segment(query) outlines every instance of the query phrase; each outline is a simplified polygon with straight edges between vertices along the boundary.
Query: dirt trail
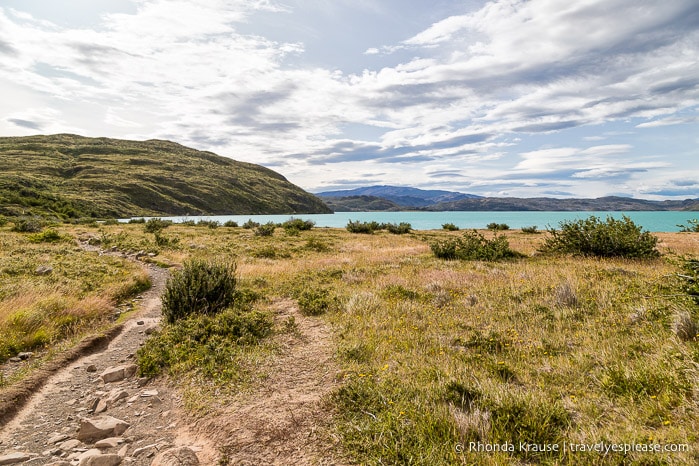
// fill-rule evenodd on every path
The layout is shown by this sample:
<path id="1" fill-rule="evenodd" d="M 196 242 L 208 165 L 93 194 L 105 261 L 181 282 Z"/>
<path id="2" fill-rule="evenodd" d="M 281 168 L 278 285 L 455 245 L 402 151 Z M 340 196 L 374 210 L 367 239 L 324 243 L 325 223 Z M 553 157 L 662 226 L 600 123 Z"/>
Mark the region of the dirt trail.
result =
<path id="1" fill-rule="evenodd" d="M 161 311 L 160 297 L 166 283 L 167 271 L 151 265 L 146 265 L 153 286 L 134 300 L 137 311 L 124 325 L 122 331 L 101 351 L 77 359 L 51 376 L 6 425 L 0 426 L 0 458 L 9 454 L 25 453 L 25 464 L 78 464 L 87 451 L 94 447 L 95 441 L 76 441 L 80 420 L 108 415 L 130 424 L 124 433 L 112 436 L 121 439 L 112 446 L 105 446 L 99 451 L 104 455 L 120 454 L 124 464 L 139 465 L 150 465 L 153 458 L 159 451 L 178 445 L 177 439 L 187 439 L 190 447 L 196 452 L 202 464 L 212 464 L 216 453 L 209 444 L 198 439 L 187 432 L 179 406 L 178 391 L 162 380 L 147 381 L 132 375 L 106 384 L 100 377 L 104 370 L 122 365 L 133 367 L 135 352 L 160 321 Z"/>
<path id="2" fill-rule="evenodd" d="M 301 315 L 295 302 L 288 300 L 279 300 L 274 306 L 277 322 L 282 323 L 292 317 L 297 329 L 280 340 L 281 349 L 280 354 L 264 371 L 269 375 L 250 391 L 240 395 L 239 399 L 216 416 L 208 420 L 201 427 L 208 435 L 215 436 L 216 442 L 230 464 L 245 466 L 270 465 L 340 465 L 345 463 L 337 454 L 339 449 L 329 432 L 330 416 L 324 407 L 325 398 L 337 384 L 335 380 L 337 369 L 334 359 L 330 331 L 320 318 Z"/>

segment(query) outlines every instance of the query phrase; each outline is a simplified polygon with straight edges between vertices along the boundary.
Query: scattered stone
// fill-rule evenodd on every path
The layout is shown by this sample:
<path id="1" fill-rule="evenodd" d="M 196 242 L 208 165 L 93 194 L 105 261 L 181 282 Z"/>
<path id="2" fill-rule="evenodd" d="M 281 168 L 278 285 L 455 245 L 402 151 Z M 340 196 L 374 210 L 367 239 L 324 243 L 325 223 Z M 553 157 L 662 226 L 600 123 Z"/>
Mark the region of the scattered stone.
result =
<path id="1" fill-rule="evenodd" d="M 21 359 L 18 357 L 11 357 L 9 360 L 10 362 L 17 363 L 21 362 Z"/>
<path id="2" fill-rule="evenodd" d="M 48 464 L 45 466 L 71 466 L 71 463 L 66 461 L 57 461 Z"/>
<path id="3" fill-rule="evenodd" d="M 125 445 L 119 450 L 118 455 L 123 458 L 124 457 L 125 457 L 128 451 L 128 445 Z"/>
<path id="4" fill-rule="evenodd" d="M 106 400 L 102 399 L 101 398 L 94 409 L 94 414 L 99 414 L 104 412 L 107 410 L 108 404 Z"/>
<path id="5" fill-rule="evenodd" d="M 131 425 L 126 422 L 110 416 L 102 416 L 102 417 L 91 419 L 81 419 L 77 439 L 83 441 L 95 441 L 121 435 Z"/>
<path id="6" fill-rule="evenodd" d="M 70 437 L 66 434 L 56 434 L 48 439 L 47 443 L 50 444 L 55 444 L 63 441 L 69 438 Z"/>
<path id="7" fill-rule="evenodd" d="M 188 447 L 178 447 L 169 449 L 158 454 L 152 461 L 150 466 L 197 466 L 200 464 L 196 455 L 192 449 Z"/>
<path id="8" fill-rule="evenodd" d="M 149 453 L 154 453 L 154 451 L 157 451 L 157 444 L 151 444 L 135 449 L 133 452 L 131 456 L 136 457 L 137 457 L 144 453 L 148 454 Z"/>
<path id="9" fill-rule="evenodd" d="M 77 399 L 72 399 L 68 401 L 67 400 L 66 405 L 71 406 L 75 405 L 77 403 Z"/>
<path id="10" fill-rule="evenodd" d="M 154 389 L 152 390 L 146 390 L 142 392 L 140 396 L 143 397 L 154 397 L 158 395 L 160 393 L 156 390 Z"/>
<path id="11" fill-rule="evenodd" d="M 96 372 L 97 370 L 97 368 L 95 364 L 91 364 L 87 366 L 86 371 L 89 372 Z"/>
<path id="12" fill-rule="evenodd" d="M 72 439 L 64 442 L 59 445 L 58 444 L 58 448 L 65 452 L 71 451 L 75 448 L 79 446 L 82 442 L 76 439 Z"/>
<path id="13" fill-rule="evenodd" d="M 121 463 L 123 458 L 116 454 L 99 454 L 83 458 L 80 461 L 79 466 L 116 466 Z"/>
<path id="14" fill-rule="evenodd" d="M 95 447 L 100 449 L 115 448 L 126 441 L 121 437 L 111 437 L 109 438 L 103 439 L 95 443 Z"/>
<path id="15" fill-rule="evenodd" d="M 0 465 L 7 465 L 14 464 L 27 461 L 32 457 L 28 454 L 23 452 L 13 452 L 0 456 Z"/>
<path id="16" fill-rule="evenodd" d="M 153 326 L 145 329 L 145 331 L 144 331 L 146 335 L 150 335 L 156 332 L 157 331 L 157 327 Z"/>
<path id="17" fill-rule="evenodd" d="M 122 399 L 128 398 L 129 395 L 127 391 L 122 389 L 116 389 L 111 391 L 107 399 L 107 402 L 110 406 L 118 401 Z"/>
<path id="18" fill-rule="evenodd" d="M 35 274 L 38 275 L 48 275 L 52 273 L 54 269 L 50 266 L 46 265 L 41 265 L 35 269 Z"/>
<path id="19" fill-rule="evenodd" d="M 27 360 L 31 358 L 34 354 L 33 352 L 21 352 L 16 356 L 22 360 Z"/>
<path id="20" fill-rule="evenodd" d="M 138 387 L 142 387 L 146 385 L 149 381 L 150 379 L 147 377 L 139 377 L 137 381 L 137 385 Z"/>
<path id="21" fill-rule="evenodd" d="M 136 373 L 137 369 L 137 364 L 130 364 L 126 365 L 116 366 L 105 369 L 99 377 L 106 383 L 116 382 L 132 376 Z"/>

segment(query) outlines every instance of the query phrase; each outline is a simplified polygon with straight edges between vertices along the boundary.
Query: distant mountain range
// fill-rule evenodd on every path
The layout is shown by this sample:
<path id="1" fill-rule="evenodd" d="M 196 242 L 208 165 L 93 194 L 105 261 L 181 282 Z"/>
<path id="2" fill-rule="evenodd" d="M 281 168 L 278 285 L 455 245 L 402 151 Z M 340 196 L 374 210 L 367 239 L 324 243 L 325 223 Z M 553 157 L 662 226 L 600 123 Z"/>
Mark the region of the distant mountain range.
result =
<path id="1" fill-rule="evenodd" d="M 332 209 L 338 211 L 383 210 L 405 210 L 405 208 L 414 208 L 427 207 L 443 203 L 448 203 L 468 199 L 481 198 L 475 195 L 441 190 L 425 190 L 409 187 L 387 186 L 371 186 L 351 190 L 329 191 L 316 194 Z"/>
<path id="2" fill-rule="evenodd" d="M 435 211 L 670 211 L 699 211 L 699 199 L 690 199 L 679 201 L 655 201 L 613 196 L 590 199 L 562 199 L 541 197 L 537 198 L 505 198 L 485 197 L 457 192 L 436 190 L 424 190 L 416 188 L 391 186 L 373 186 L 349 190 L 316 193 L 333 211 L 389 211 L 412 210 Z"/>

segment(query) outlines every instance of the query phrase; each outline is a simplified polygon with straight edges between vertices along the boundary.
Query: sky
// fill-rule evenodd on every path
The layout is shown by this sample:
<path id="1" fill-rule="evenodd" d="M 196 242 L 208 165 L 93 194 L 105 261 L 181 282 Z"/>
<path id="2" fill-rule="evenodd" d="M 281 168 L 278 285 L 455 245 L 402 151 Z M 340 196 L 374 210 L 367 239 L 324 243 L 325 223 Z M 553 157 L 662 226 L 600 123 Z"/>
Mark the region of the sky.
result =
<path id="1" fill-rule="evenodd" d="M 699 198 L 699 2 L 695 0 L 422 0 L 0 0 L 0 136 L 67 133 L 138 140 L 167 139 L 187 146 L 271 168 L 308 191 L 317 192 L 375 185 L 392 185 L 451 190 L 487 196 L 546 197 L 596 197 L 614 195 L 648 199 Z"/>

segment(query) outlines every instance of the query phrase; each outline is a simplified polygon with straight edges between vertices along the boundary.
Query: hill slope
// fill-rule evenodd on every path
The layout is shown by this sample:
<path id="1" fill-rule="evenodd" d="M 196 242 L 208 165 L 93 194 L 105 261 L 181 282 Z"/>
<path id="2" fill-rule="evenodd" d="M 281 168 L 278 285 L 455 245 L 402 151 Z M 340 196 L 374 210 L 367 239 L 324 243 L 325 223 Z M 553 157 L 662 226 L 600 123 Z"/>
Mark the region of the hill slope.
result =
<path id="1" fill-rule="evenodd" d="M 89 138 L 73 135 L 61 135 L 0 138 L 0 213 L 11 214 L 25 213 L 52 214 L 62 217 L 118 217 L 163 215 L 329 213 L 328 207 L 319 199 L 287 181 L 282 175 L 258 165 L 240 162 L 208 152 L 194 150 L 172 142 L 159 140 L 133 141 L 103 138 Z"/>

